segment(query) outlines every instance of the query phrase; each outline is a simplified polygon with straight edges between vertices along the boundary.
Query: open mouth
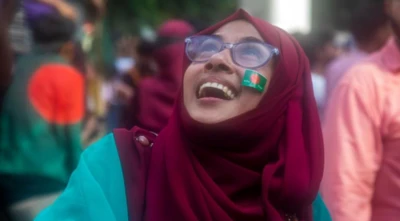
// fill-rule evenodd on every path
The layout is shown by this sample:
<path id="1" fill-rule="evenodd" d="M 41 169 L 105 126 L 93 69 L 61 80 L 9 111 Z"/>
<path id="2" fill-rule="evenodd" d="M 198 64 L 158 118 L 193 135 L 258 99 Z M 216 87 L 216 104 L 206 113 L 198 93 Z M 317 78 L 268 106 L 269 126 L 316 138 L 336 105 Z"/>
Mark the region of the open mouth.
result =
<path id="1" fill-rule="evenodd" d="M 221 83 L 211 82 L 206 82 L 202 84 L 201 84 L 198 91 L 198 95 L 197 93 L 199 99 L 204 98 L 216 98 L 224 100 L 233 100 L 237 95 L 234 90 L 230 87 L 222 84 Z"/>

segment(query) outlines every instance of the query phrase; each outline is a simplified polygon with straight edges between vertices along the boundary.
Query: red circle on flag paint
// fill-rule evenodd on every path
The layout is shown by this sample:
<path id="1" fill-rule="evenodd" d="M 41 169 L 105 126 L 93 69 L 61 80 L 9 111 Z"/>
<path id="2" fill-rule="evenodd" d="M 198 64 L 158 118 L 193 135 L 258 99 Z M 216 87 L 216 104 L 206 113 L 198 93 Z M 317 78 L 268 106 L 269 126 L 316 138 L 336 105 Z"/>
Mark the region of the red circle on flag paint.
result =
<path id="1" fill-rule="evenodd" d="M 260 80 L 260 77 L 256 74 L 252 74 L 250 78 L 251 82 L 254 84 L 259 84 Z"/>

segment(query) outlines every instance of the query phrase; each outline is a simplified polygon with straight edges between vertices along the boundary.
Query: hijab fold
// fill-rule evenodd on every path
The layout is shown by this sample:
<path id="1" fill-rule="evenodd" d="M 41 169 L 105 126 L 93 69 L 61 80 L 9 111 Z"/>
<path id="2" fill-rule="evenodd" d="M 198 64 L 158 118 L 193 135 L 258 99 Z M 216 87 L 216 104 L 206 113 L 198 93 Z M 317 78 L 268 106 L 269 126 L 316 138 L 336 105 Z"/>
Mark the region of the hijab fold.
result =
<path id="1" fill-rule="evenodd" d="M 239 10 L 231 16 L 199 34 L 211 34 L 224 25 L 234 20 L 243 19 L 254 25 L 266 42 L 280 49 L 280 56 L 276 61 L 275 71 L 267 92 L 256 109 L 234 118 L 218 124 L 206 125 L 194 121 L 189 115 L 183 105 L 182 90 L 180 93 L 168 124 L 160 133 L 153 146 L 148 171 L 146 187 L 144 220 L 149 221 L 171 220 L 200 221 L 235 221 L 239 220 L 254 221 L 285 221 L 285 214 L 296 214 L 299 220 L 311 220 L 311 205 L 317 194 L 323 171 L 323 145 L 319 119 L 312 89 L 310 72 L 308 62 L 298 43 L 288 34 L 266 22 L 251 16 L 243 10 Z M 184 59 L 184 71 L 189 66 L 189 61 Z"/>

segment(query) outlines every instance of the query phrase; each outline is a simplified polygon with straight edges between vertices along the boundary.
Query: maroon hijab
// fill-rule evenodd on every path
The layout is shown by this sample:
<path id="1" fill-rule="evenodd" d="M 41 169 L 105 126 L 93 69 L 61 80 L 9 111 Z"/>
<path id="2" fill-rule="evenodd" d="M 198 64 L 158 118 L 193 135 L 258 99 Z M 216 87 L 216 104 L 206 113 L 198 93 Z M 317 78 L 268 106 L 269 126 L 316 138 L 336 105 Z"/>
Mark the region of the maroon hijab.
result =
<path id="1" fill-rule="evenodd" d="M 144 189 L 135 190 L 140 196 L 141 191 L 145 191 L 145 202 L 144 221 L 179 220 L 190 221 L 227 221 L 232 220 L 261 221 L 285 221 L 285 214 L 295 214 L 301 220 L 311 220 L 311 205 L 318 191 L 323 169 L 323 145 L 317 109 L 312 90 L 311 79 L 308 62 L 298 43 L 287 33 L 257 18 L 252 17 L 243 10 L 239 10 L 227 19 L 204 31 L 200 34 L 211 34 L 228 22 L 239 19 L 245 19 L 254 25 L 266 42 L 280 49 L 281 54 L 268 90 L 258 108 L 254 110 L 224 122 L 212 125 L 204 125 L 191 119 L 183 105 L 182 90 L 180 93 L 172 115 L 167 126 L 163 129 L 155 141 L 149 161 L 139 168 L 136 174 L 147 174 L 147 180 L 139 185 Z M 134 208 L 128 208 L 140 213 L 140 202 L 133 202 Z M 184 71 L 190 62 L 184 59 Z M 138 152 L 138 156 L 143 156 L 145 149 Z M 127 186 L 128 192 L 132 191 L 130 186 Z"/>
<path id="2" fill-rule="evenodd" d="M 147 77 L 140 82 L 137 89 L 136 117 L 139 125 L 144 128 L 158 133 L 167 123 L 173 109 L 175 99 L 179 90 L 181 84 L 183 72 L 182 71 L 182 64 L 184 53 L 184 43 L 183 39 L 193 32 L 193 29 L 187 22 L 179 20 L 169 20 L 160 27 L 158 31 L 158 36 L 164 38 L 176 39 L 181 41 L 178 43 L 170 44 L 156 50 L 153 55 L 159 67 L 159 74 L 154 77 Z"/>

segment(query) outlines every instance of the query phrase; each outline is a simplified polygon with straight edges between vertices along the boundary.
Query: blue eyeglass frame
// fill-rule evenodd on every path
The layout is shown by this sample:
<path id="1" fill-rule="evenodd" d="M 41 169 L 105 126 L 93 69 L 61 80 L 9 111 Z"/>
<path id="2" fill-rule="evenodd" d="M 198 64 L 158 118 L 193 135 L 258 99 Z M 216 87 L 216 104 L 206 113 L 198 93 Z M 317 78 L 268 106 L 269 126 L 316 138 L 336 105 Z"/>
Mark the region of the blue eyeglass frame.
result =
<path id="1" fill-rule="evenodd" d="M 193 38 L 204 37 L 216 39 L 222 43 L 221 47 L 218 52 L 217 51 L 214 55 L 221 52 L 226 49 L 229 49 L 232 60 L 235 64 L 244 68 L 247 68 L 256 69 L 265 65 L 271 60 L 273 56 L 279 56 L 280 52 L 279 49 L 269 44 L 261 42 L 255 41 L 246 41 L 235 43 L 226 43 L 222 41 L 223 40 L 218 37 L 209 35 L 199 35 L 195 36 L 191 36 L 186 38 L 185 41 L 185 51 L 186 55 L 190 61 L 194 62 L 198 62 L 201 63 L 209 61 L 211 57 L 205 60 L 197 61 L 198 60 L 193 60 L 189 55 L 188 48 L 188 44 L 191 43 Z M 236 62 L 234 58 L 233 51 L 232 49 L 238 45 L 245 43 L 247 43 L 250 42 L 258 43 L 265 46 L 269 49 L 271 50 L 271 54 L 269 56 L 266 60 L 266 61 L 259 65 L 252 67 L 250 67 L 244 66 Z"/>

